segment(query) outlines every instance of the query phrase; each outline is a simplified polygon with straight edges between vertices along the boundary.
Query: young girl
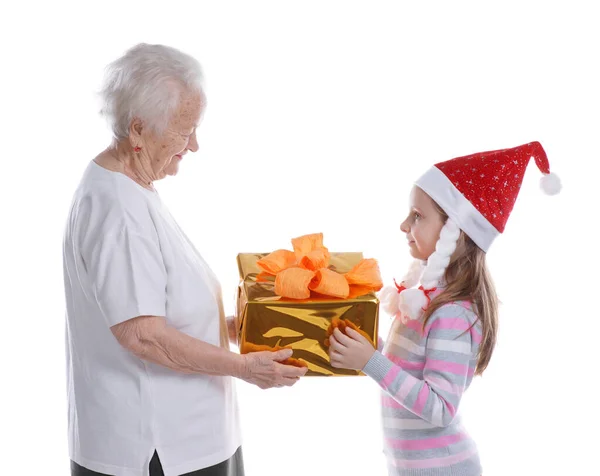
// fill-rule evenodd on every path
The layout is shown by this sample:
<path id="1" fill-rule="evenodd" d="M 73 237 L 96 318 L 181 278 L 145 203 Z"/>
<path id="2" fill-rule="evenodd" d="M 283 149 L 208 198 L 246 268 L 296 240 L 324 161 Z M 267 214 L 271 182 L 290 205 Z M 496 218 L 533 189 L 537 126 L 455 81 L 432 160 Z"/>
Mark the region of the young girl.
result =
<path id="1" fill-rule="evenodd" d="M 498 312 L 498 299 L 485 262 L 486 253 L 495 237 L 503 231 L 518 194 L 527 164 L 532 156 L 543 174 L 542 187 L 547 194 L 559 193 L 560 181 L 550 172 L 546 153 L 537 141 L 515 148 L 479 153 L 436 164 L 417 181 L 411 193 L 409 215 L 401 226 L 415 261 L 400 284 L 383 290 L 380 296 L 383 308 L 395 317 L 387 342 L 377 350 L 359 333 L 347 327 L 344 334 L 337 328 L 330 339 L 330 356 L 333 367 L 360 369 L 383 388 L 382 404 L 385 448 L 390 475 L 419 476 L 479 476 L 482 472 L 476 447 L 461 424 L 457 412 L 462 395 L 469 386 L 474 375 L 481 375 L 488 365 L 496 343 Z"/>

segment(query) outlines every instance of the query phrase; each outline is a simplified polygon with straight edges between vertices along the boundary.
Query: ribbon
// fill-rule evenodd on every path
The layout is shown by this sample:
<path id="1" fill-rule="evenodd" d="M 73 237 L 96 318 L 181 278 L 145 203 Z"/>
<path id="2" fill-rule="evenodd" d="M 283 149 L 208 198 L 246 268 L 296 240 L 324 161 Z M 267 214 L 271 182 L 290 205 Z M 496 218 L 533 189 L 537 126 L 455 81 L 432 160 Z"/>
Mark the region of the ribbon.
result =
<path id="1" fill-rule="evenodd" d="M 323 245 L 323 233 L 308 234 L 291 240 L 294 251 L 281 249 L 273 252 L 256 262 L 262 271 L 257 277 L 257 281 L 264 281 L 268 277 L 275 276 L 275 284 L 274 293 L 282 297 L 297 299 L 309 299 L 313 293 L 326 296 L 345 299 L 360 296 L 375 291 L 379 291 L 383 286 L 377 261 L 373 259 L 363 259 L 347 273 L 342 274 L 328 268 L 330 256 L 328 249 Z"/>
<path id="2" fill-rule="evenodd" d="M 427 299 L 427 303 L 422 309 L 424 312 L 430 304 L 431 303 L 431 299 L 429 295 L 431 293 L 435 291 L 436 291 L 437 288 L 436 287 L 428 289 L 423 289 L 425 288 L 421 285 L 418 289 L 422 291 L 425 295 Z"/>
<path id="3" fill-rule="evenodd" d="M 397 289 L 398 294 L 407 289 L 404 285 L 398 285 L 394 277 L 393 281 Z"/>

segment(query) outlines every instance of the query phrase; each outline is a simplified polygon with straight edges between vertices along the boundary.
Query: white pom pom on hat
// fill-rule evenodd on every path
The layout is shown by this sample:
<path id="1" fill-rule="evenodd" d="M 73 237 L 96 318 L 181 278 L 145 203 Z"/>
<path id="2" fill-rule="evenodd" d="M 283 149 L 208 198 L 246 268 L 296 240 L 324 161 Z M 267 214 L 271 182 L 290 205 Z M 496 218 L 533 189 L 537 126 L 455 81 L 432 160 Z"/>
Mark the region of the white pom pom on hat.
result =
<path id="1" fill-rule="evenodd" d="M 548 173 L 543 175 L 540 180 L 540 186 L 544 193 L 548 195 L 555 195 L 561 192 L 562 186 L 560 178 L 556 174 L 552 173 Z"/>
<path id="2" fill-rule="evenodd" d="M 427 307 L 429 303 L 429 299 L 423 290 L 419 288 L 410 288 L 402 291 L 400 294 L 399 307 L 400 313 L 404 320 L 411 319 L 420 319 L 424 311 Z"/>
<path id="3" fill-rule="evenodd" d="M 383 310 L 389 315 L 396 317 L 402 317 L 401 314 L 401 297 L 406 289 L 414 286 L 418 284 L 425 269 L 425 262 L 421 260 L 414 260 L 411 264 L 408 271 L 403 278 L 399 286 L 396 282 L 394 286 L 386 286 L 380 291 L 378 296 Z"/>
<path id="4" fill-rule="evenodd" d="M 399 294 L 398 289 L 394 286 L 385 286 L 379 293 L 378 297 L 380 301 L 381 306 L 385 313 L 392 316 L 396 316 L 399 311 Z"/>

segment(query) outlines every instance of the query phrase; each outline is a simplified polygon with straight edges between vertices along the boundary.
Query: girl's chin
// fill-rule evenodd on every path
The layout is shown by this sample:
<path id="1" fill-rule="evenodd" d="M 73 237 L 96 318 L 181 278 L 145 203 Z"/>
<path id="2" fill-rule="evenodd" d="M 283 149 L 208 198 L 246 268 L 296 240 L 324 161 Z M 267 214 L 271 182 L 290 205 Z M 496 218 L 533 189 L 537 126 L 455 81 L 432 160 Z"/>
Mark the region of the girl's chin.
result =
<path id="1" fill-rule="evenodd" d="M 413 246 L 411 246 L 409 250 L 410 252 L 410 254 L 413 258 L 421 260 L 426 260 L 417 249 Z"/>

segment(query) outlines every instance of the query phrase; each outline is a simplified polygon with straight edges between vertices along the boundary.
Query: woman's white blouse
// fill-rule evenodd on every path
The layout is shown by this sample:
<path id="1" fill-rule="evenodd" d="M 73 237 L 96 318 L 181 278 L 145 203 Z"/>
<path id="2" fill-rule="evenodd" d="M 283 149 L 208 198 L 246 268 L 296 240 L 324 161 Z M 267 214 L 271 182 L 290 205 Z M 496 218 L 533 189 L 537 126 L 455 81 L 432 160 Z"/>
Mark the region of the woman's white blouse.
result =
<path id="1" fill-rule="evenodd" d="M 220 287 L 215 275 L 178 226 L 156 193 L 145 189 L 123 174 L 107 170 L 91 161 L 74 196 L 65 232 L 63 253 L 66 300 L 66 338 L 70 457 L 77 463 L 93 471 L 120 476 L 145 476 L 153 451 L 157 449 L 166 476 L 178 475 L 214 465 L 231 457 L 241 443 L 233 378 L 180 373 L 139 359 L 120 345 L 112 334 L 110 327 L 135 317 L 149 315 L 166 317 L 169 325 L 188 335 L 217 346 L 229 347 Z"/>

